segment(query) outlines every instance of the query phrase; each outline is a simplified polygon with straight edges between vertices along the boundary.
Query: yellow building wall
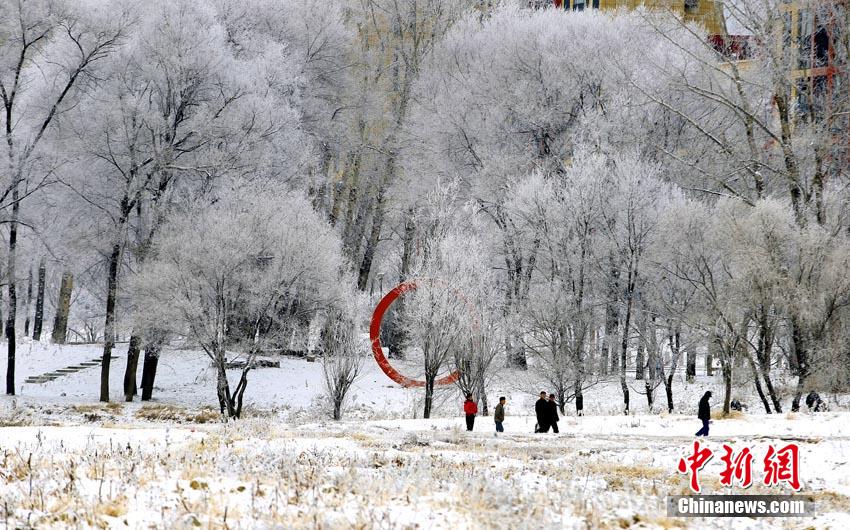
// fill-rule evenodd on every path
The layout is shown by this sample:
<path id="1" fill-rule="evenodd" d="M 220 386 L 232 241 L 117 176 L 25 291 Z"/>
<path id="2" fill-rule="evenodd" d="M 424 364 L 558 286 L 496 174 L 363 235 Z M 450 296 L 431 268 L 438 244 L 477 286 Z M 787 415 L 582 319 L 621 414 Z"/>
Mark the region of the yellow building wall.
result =
<path id="1" fill-rule="evenodd" d="M 699 0 L 695 9 L 686 11 L 684 0 L 599 0 L 599 8 L 603 10 L 610 10 L 623 9 L 632 10 L 644 6 L 650 9 L 669 10 L 682 16 L 686 21 L 698 23 L 705 27 L 709 34 L 725 34 L 725 22 L 722 2 L 713 0 Z M 585 0 L 586 9 L 593 4 L 593 0 Z M 570 0 L 570 6 L 574 6 L 575 0 Z"/>

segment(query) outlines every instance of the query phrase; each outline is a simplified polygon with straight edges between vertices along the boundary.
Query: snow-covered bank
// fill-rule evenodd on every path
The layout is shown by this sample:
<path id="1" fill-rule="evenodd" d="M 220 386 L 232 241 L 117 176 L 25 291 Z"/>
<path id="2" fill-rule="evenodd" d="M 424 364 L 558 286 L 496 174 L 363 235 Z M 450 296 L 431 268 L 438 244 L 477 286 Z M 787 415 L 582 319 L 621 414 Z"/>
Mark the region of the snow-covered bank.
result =
<path id="1" fill-rule="evenodd" d="M 103 353 L 100 345 L 72 345 L 60 346 L 37 343 L 23 343 L 18 352 L 15 402 L 47 405 L 94 404 L 98 400 L 100 367 L 95 366 L 40 384 L 24 383 L 27 378 L 92 359 Z M 245 402 L 249 410 L 301 416 L 302 421 L 318 420 L 328 413 L 321 364 L 298 358 L 276 357 L 281 367 L 256 369 L 250 372 Z M 201 351 L 166 349 L 161 356 L 154 392 L 154 402 L 190 408 L 216 407 L 215 376 L 208 357 Z M 403 389 L 387 378 L 370 357 L 365 357 L 363 375 L 354 383 L 347 411 L 348 417 L 367 419 L 417 418 L 421 416 L 424 393 L 421 389 Z M 537 373 L 506 370 L 493 379 L 488 395 L 490 407 L 494 406 L 499 395 L 507 396 L 512 415 L 530 415 L 538 392 L 547 388 Z M 713 389 L 717 408 L 722 396 L 720 377 L 698 376 L 693 383 L 685 382 L 681 370 L 674 383 L 674 416 L 695 414 L 697 401 L 704 391 Z M 622 398 L 619 381 L 613 377 L 599 381 L 585 390 L 584 404 L 586 416 L 616 416 L 622 409 Z M 455 417 L 460 413 L 460 395 L 453 386 L 438 391 L 434 416 Z M 114 402 L 123 402 L 122 391 L 126 345 L 118 345 L 110 376 L 111 397 Z M 735 385 L 733 395 L 749 405 L 749 414 L 763 417 L 761 406 L 748 378 Z M 633 413 L 644 414 L 648 412 L 642 381 L 629 380 L 632 388 L 631 405 Z M 848 408 L 848 396 L 823 395 L 835 411 Z M 791 385 L 784 385 L 776 378 L 786 409 L 790 408 Z M 662 386 L 656 392 L 656 411 L 665 408 Z M 0 398 L 0 410 L 12 406 L 9 398 Z M 0 356 L 0 370 L 5 371 L 5 356 Z M 572 404 L 566 404 L 567 414 L 573 415 Z M 230 376 L 235 379 L 238 375 L 234 369 Z"/>
<path id="2" fill-rule="evenodd" d="M 623 423 L 613 418 L 583 418 L 565 423 L 562 435 L 539 435 L 517 432 L 495 438 L 488 418 L 482 418 L 471 435 L 460 429 L 460 422 L 453 419 L 325 423 L 290 426 L 267 419 L 252 419 L 229 424 L 136 426 L 125 424 L 1 428 L 3 460 L 0 498 L 6 507 L 5 525 L 55 528 L 76 527 L 189 528 L 197 526 L 220 528 L 629 528 L 846 528 L 850 521 L 850 485 L 848 481 L 850 442 L 843 436 L 817 437 L 831 429 L 812 419 L 776 417 L 764 430 L 794 431 L 801 447 L 802 495 L 815 500 L 819 515 L 803 519 L 666 519 L 665 495 L 687 493 L 687 478 L 674 469 L 692 439 L 678 432 L 690 427 L 684 418 L 669 419 L 640 416 L 637 431 L 625 433 Z M 721 441 L 748 444 L 757 455 L 768 443 L 780 443 L 781 435 L 747 436 L 749 420 L 727 420 L 715 426 L 737 433 L 734 439 L 711 437 L 705 441 L 717 450 Z M 705 492 L 744 493 L 739 489 L 720 488 L 717 477 L 722 465 L 717 457 L 701 471 Z M 756 485 L 745 493 L 781 493 L 789 490 Z M 829 417 L 827 426 L 848 420 L 846 413 Z"/>
<path id="3" fill-rule="evenodd" d="M 207 358 L 195 351 L 166 350 L 161 360 L 154 403 L 125 403 L 119 400 L 123 354 L 112 373 L 113 404 L 96 403 L 99 367 L 88 368 L 42 384 L 19 384 L 19 396 L 0 396 L 0 505 L 5 506 L 0 527 L 263 528 L 671 528 L 850 528 L 850 437 L 845 433 L 850 413 L 842 408 L 844 396 L 831 396 L 832 412 L 764 415 L 747 387 L 735 387 L 736 396 L 750 404 L 749 412 L 714 421 L 705 443 L 717 453 L 701 472 L 705 493 L 788 493 L 787 487 L 756 484 L 747 490 L 720 487 L 721 445 L 752 449 L 756 474 L 768 445 L 799 444 L 802 494 L 816 502 L 818 516 L 804 519 L 667 519 L 665 496 L 689 492 L 687 476 L 677 473 L 676 462 L 692 448 L 693 434 L 699 426 L 693 415 L 696 398 L 707 389 L 719 390 L 715 380 L 701 376 L 693 383 L 675 382 L 676 414 L 647 413 L 643 396 L 633 396 L 633 415 L 617 414 L 621 402 L 617 381 L 604 381 L 586 390 L 587 415 L 578 418 L 569 409 L 560 422 L 561 434 L 532 435 L 534 394 L 543 386 L 533 372 L 515 372 L 494 381 L 490 398 L 508 395 L 505 433 L 496 438 L 492 417 L 478 417 L 472 434 L 464 431 L 455 388 L 442 390 L 436 418 L 421 420 L 421 391 L 397 388 L 366 358 L 365 374 L 358 382 L 344 422 L 332 422 L 324 405 L 320 363 L 282 357 L 280 367 L 251 371 L 247 419 L 222 424 L 215 403 L 212 373 Z M 18 380 L 98 356 L 99 347 L 26 345 L 20 349 Z"/>

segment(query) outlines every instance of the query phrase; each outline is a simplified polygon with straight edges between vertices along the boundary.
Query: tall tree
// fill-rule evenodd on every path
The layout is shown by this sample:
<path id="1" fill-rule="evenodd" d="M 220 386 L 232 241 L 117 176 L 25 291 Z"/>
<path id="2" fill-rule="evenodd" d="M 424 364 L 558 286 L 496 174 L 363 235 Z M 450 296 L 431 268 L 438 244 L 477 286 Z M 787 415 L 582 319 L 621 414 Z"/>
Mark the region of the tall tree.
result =
<path id="1" fill-rule="evenodd" d="M 272 345 L 280 345 L 285 338 L 279 334 L 289 328 L 278 324 L 295 316 L 290 310 L 295 304 L 312 313 L 331 310 L 336 303 L 343 303 L 344 267 L 339 238 L 303 197 L 283 190 L 264 190 L 258 193 L 242 189 L 225 195 L 213 205 L 202 202 L 185 214 L 173 220 L 169 230 L 161 232 L 154 242 L 155 258 L 134 281 L 134 293 L 140 300 L 137 321 L 144 328 L 169 331 L 173 335 L 188 336 L 198 344 L 210 358 L 216 370 L 216 393 L 221 410 L 228 418 L 238 418 L 242 412 L 243 398 L 256 353 Z M 237 351 L 244 361 L 238 382 L 232 390 L 228 378 L 228 350 Z M 243 337 L 232 333 L 230 325 L 236 316 L 252 324 L 253 333 Z M 198 233 L 198 222 L 207 229 Z"/>
<path id="2" fill-rule="evenodd" d="M 281 178 L 299 166 L 286 163 L 296 160 L 300 138 L 296 115 L 285 98 L 292 64 L 279 58 L 279 47 L 273 44 L 245 59 L 238 58 L 227 40 L 227 34 L 210 5 L 184 1 L 149 3 L 140 13 L 140 22 L 109 66 L 109 74 L 77 108 L 81 116 L 92 117 L 76 123 L 75 132 L 80 162 L 63 182 L 81 209 L 88 210 L 94 219 L 90 240 L 104 256 L 106 286 L 103 360 L 101 366 L 100 400 L 108 402 L 110 363 L 116 333 L 122 268 L 131 259 L 143 264 L 145 252 L 175 200 L 176 189 L 203 192 L 212 188 L 222 179 L 251 175 L 256 179 Z M 130 353 L 125 398 L 133 396 L 137 339 Z M 278 158 L 270 157 L 276 148 Z"/>
<path id="3" fill-rule="evenodd" d="M 85 4 L 68 5 L 50 0 L 33 1 L 7 0 L 0 5 L 4 14 L 0 27 L 3 43 L 0 47 L 0 98 L 3 104 L 2 121 L 6 147 L 3 151 L 3 163 L 7 178 L 0 191 L 0 209 L 10 209 L 7 272 L 9 279 L 6 330 L 8 353 L 6 392 L 14 395 L 17 304 L 16 275 L 19 222 L 22 201 L 48 183 L 52 163 L 39 158 L 41 142 L 52 130 L 62 114 L 74 104 L 78 93 L 97 63 L 109 56 L 120 42 L 127 24 L 126 11 L 115 1 L 95 9 Z"/>

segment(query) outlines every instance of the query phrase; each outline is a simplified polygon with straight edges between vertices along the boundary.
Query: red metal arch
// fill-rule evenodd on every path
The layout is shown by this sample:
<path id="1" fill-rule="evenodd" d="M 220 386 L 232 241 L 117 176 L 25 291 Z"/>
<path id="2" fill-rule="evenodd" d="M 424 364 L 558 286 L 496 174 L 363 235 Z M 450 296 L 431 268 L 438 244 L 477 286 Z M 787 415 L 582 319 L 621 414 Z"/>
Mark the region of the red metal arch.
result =
<path id="1" fill-rule="evenodd" d="M 405 292 L 417 289 L 416 281 L 402 282 L 382 298 L 376 307 L 370 323 L 370 338 L 373 356 L 384 373 L 391 379 L 404 387 L 424 387 L 426 382 L 408 378 L 393 368 L 383 353 L 380 338 L 380 327 L 385 312 L 394 301 Z M 460 375 L 458 370 L 446 376 L 435 381 L 436 385 L 449 385 L 457 381 Z"/>

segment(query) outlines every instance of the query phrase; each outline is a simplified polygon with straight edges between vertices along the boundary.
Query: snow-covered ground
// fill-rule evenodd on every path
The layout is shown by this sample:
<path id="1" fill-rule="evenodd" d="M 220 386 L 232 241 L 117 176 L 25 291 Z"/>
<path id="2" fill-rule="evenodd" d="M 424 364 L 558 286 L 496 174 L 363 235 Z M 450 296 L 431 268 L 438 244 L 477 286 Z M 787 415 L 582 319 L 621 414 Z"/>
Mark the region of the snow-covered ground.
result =
<path id="1" fill-rule="evenodd" d="M 645 396 L 632 395 L 634 416 L 617 415 L 621 399 L 616 381 L 604 381 L 587 390 L 586 417 L 570 414 L 561 421 L 561 434 L 534 435 L 531 413 L 536 392 L 544 388 L 532 373 L 508 373 L 494 383 L 489 401 L 506 394 L 509 400 L 505 434 L 495 437 L 491 417 L 478 417 L 473 434 L 463 431 L 456 390 L 443 390 L 435 419 L 421 420 L 421 392 L 398 388 L 368 360 L 344 422 L 330 422 L 322 397 L 321 365 L 300 359 L 281 359 L 281 368 L 252 371 L 246 398 L 249 417 L 234 423 L 220 423 L 216 417 L 213 372 L 202 352 L 167 350 L 161 360 L 153 404 L 123 403 L 120 394 L 126 346 L 119 346 L 112 374 L 112 405 L 97 404 L 99 365 L 40 385 L 22 383 L 27 377 L 94 358 L 101 352 L 97 346 L 57 346 L 22 344 L 18 356 L 18 396 L 0 398 L 0 527 L 300 528 L 850 528 L 850 441 L 845 432 L 850 415 L 842 398 L 831 396 L 832 413 L 763 415 L 747 386 L 736 388 L 736 396 L 749 403 L 750 413 L 714 422 L 707 443 L 718 455 L 700 472 L 705 493 L 783 493 L 787 488 L 761 486 L 761 458 L 768 445 L 800 444 L 801 494 L 815 500 L 818 513 L 814 518 L 760 519 L 666 519 L 665 496 L 688 493 L 688 476 L 676 473 L 677 460 L 693 446 L 695 400 L 707 389 L 721 390 L 714 379 L 700 376 L 695 383 L 676 382 L 676 405 L 682 414 L 647 414 Z M 755 485 L 747 490 L 720 487 L 721 444 L 753 450 Z"/>

